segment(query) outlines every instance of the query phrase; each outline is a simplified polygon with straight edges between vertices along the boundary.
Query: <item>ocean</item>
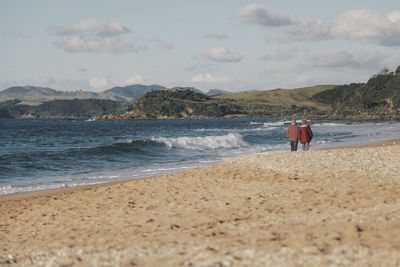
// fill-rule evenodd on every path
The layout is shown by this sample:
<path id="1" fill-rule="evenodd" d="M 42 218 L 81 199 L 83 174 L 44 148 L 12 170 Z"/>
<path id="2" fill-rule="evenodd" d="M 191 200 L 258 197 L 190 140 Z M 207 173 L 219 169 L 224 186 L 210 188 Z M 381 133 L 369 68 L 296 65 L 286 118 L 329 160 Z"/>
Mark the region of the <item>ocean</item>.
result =
<path id="1" fill-rule="evenodd" d="M 202 166 L 228 158 L 260 152 L 274 152 L 291 150 L 284 133 L 290 122 L 267 118 L 237 118 L 233 119 L 218 118 L 214 119 L 178 120 L 93 121 L 31 120 L 0 119 L 0 195 L 67 187 L 150 176 L 174 172 L 190 168 Z M 311 149 L 361 143 L 370 143 L 382 140 L 400 137 L 400 123 L 353 123 L 337 121 L 311 121 L 311 126 L 314 132 L 314 138 L 311 144 Z"/>

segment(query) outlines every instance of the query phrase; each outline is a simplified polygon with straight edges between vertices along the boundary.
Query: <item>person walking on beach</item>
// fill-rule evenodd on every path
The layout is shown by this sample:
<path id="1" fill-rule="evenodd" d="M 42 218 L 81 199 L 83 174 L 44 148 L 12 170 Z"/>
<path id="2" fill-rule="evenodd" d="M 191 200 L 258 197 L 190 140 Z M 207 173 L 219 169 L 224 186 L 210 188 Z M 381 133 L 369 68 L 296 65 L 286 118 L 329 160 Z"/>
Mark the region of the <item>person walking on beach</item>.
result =
<path id="1" fill-rule="evenodd" d="M 309 149 L 309 145 L 313 137 L 313 133 L 310 127 L 305 119 L 304 118 L 301 122 L 301 126 L 299 128 L 299 139 L 302 144 L 303 148 L 303 151 L 308 151 Z"/>
<path id="2" fill-rule="evenodd" d="M 289 138 L 291 149 L 291 151 L 297 151 L 298 146 L 299 134 L 299 128 L 297 125 L 297 124 L 296 120 L 292 120 L 291 125 L 287 128 L 286 133 L 288 140 Z"/>

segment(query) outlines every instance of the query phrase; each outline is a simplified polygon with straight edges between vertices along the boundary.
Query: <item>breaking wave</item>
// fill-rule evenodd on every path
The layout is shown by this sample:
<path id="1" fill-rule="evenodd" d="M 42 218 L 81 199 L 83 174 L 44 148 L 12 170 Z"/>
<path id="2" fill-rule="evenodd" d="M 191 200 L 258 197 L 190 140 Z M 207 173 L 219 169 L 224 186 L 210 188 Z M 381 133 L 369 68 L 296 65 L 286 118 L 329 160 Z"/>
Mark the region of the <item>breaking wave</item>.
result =
<path id="1" fill-rule="evenodd" d="M 285 120 L 285 121 L 269 122 L 267 122 L 263 123 L 263 126 L 266 127 L 281 127 L 287 125 L 291 123 L 291 121 Z"/>
<path id="2" fill-rule="evenodd" d="M 171 148 L 187 149 L 198 150 L 207 150 L 235 148 L 245 147 L 249 145 L 245 142 L 240 134 L 228 133 L 230 134 L 219 136 L 190 137 L 165 138 L 164 137 L 158 138 L 154 138 L 153 140 L 164 144 Z"/>

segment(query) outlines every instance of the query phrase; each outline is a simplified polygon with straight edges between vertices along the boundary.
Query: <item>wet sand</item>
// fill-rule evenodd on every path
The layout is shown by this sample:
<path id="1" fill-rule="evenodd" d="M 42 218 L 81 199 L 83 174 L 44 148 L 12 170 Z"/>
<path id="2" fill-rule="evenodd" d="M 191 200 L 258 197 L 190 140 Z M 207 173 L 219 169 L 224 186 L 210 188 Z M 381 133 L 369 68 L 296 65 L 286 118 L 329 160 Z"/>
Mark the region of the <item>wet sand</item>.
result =
<path id="1" fill-rule="evenodd" d="M 18 195 L 0 198 L 0 266 L 368 266 L 400 266 L 400 141 L 392 140 L 381 144 L 306 152 L 265 153 L 228 160 L 221 163 L 173 174 L 144 179 Z"/>

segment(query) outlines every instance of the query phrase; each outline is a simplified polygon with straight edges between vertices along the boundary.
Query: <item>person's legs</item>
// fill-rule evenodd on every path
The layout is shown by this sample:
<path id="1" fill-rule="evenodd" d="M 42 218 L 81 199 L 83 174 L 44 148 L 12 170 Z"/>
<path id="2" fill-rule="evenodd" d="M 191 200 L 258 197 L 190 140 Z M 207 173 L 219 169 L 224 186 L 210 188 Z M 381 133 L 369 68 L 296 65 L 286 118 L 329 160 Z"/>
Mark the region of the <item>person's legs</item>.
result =
<path id="1" fill-rule="evenodd" d="M 294 141 L 290 141 L 291 149 L 291 151 L 295 151 L 295 142 Z"/>
<path id="2" fill-rule="evenodd" d="M 309 151 L 309 143 L 305 143 L 304 146 L 304 151 Z"/>
<path id="3" fill-rule="evenodd" d="M 298 141 L 294 141 L 294 151 L 297 151 L 298 147 Z"/>

